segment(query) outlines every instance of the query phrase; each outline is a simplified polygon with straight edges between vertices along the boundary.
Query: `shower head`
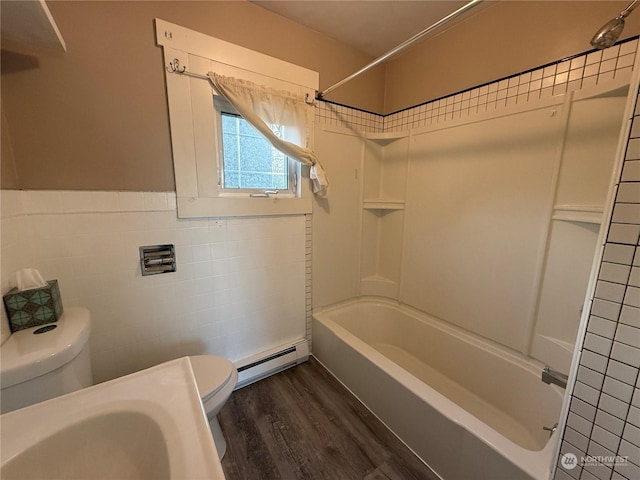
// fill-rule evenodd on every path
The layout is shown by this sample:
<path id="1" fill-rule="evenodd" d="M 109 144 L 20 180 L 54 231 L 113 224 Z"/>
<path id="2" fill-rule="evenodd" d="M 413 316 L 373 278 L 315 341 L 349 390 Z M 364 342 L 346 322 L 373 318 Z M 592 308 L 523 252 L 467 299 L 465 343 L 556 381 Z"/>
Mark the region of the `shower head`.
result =
<path id="1" fill-rule="evenodd" d="M 618 39 L 625 25 L 625 19 L 635 8 L 640 0 L 634 0 L 621 12 L 619 16 L 611 20 L 601 27 L 592 38 L 591 43 L 592 46 L 597 49 L 604 49 L 613 45 Z"/>

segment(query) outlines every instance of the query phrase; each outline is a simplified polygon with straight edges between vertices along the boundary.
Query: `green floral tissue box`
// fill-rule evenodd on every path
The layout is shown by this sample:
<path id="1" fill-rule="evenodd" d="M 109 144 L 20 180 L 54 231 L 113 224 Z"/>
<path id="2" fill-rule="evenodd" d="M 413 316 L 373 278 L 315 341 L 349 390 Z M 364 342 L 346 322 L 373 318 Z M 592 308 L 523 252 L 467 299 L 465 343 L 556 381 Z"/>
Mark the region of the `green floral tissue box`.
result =
<path id="1" fill-rule="evenodd" d="M 55 322 L 59 319 L 63 312 L 63 307 L 57 280 L 50 280 L 44 287 L 21 291 L 15 288 L 9 291 L 3 298 L 10 325 L 11 331 L 15 332 L 23 329 Z"/>

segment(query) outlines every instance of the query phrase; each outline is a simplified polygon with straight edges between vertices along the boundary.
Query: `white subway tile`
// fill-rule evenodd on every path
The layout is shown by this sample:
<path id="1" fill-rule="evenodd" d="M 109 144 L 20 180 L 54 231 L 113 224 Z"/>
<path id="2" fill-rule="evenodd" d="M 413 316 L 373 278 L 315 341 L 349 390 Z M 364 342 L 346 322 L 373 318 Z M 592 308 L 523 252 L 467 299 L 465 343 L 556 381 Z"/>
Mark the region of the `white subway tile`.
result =
<path id="1" fill-rule="evenodd" d="M 592 456 L 614 456 L 620 442 L 620 438 L 595 424 L 592 432 L 590 445 L 587 453 Z M 599 445 L 593 445 L 595 441 Z M 604 447 L 604 451 L 600 448 L 598 447 Z M 606 478 L 610 475 L 610 470 Z"/>
<path id="2" fill-rule="evenodd" d="M 628 285 L 626 291 L 623 304 L 634 307 L 640 308 L 640 287 L 635 287 Z"/>
<path id="3" fill-rule="evenodd" d="M 637 427 L 627 422 L 623 435 L 623 439 L 636 446 L 640 446 L 640 428 Z"/>
<path id="4" fill-rule="evenodd" d="M 630 266 L 626 265 L 615 264 L 604 262 L 601 265 L 598 279 L 621 284 L 626 284 L 628 280 L 631 268 Z"/>
<path id="5" fill-rule="evenodd" d="M 626 305 L 623 305 L 620 314 L 620 323 L 634 327 L 640 328 L 640 309 Z"/>
<path id="6" fill-rule="evenodd" d="M 557 65 L 556 74 L 569 71 L 571 63 L 568 59 L 565 61 L 559 62 Z"/>
<path id="7" fill-rule="evenodd" d="M 623 420 L 613 416 L 606 412 L 599 410 L 596 416 L 595 423 L 607 431 L 619 437 L 621 437 L 624 427 L 624 422 Z"/>
<path id="8" fill-rule="evenodd" d="M 622 303 L 625 293 L 625 286 L 621 284 L 608 282 L 600 280 L 598 281 L 596 286 L 595 297 L 614 302 Z"/>
<path id="9" fill-rule="evenodd" d="M 616 330 L 615 341 L 623 343 L 640 348 L 640 328 L 637 328 L 620 323 L 619 323 Z"/>
<path id="10" fill-rule="evenodd" d="M 581 354 L 580 364 L 585 366 L 591 369 L 601 373 L 605 373 L 607 366 L 607 357 L 601 355 L 587 350 L 583 350 Z"/>
<path id="11" fill-rule="evenodd" d="M 613 243 L 619 243 L 631 245 L 636 245 L 640 236 L 640 225 L 620 224 L 612 223 L 609 230 L 607 241 Z"/>
<path id="12" fill-rule="evenodd" d="M 576 431 L 571 428 L 567 428 L 564 435 L 563 440 L 569 443 L 582 450 L 586 450 L 588 446 L 589 440 L 587 437 Z"/>
<path id="13" fill-rule="evenodd" d="M 613 338 L 615 334 L 616 326 L 616 322 L 591 315 L 589 319 L 588 326 L 588 331 L 595 334 L 608 338 Z"/>
<path id="14" fill-rule="evenodd" d="M 611 353 L 611 358 L 621 362 L 629 365 L 634 366 L 640 365 L 640 349 L 618 342 L 614 342 Z"/>
<path id="15" fill-rule="evenodd" d="M 634 145 L 638 148 L 631 153 L 628 149 L 626 157 L 628 159 L 635 155 L 635 160 L 626 160 L 623 165 L 623 170 L 621 178 L 621 181 L 626 182 L 640 181 L 640 160 L 636 160 L 640 158 L 640 138 L 638 139 L 634 139 Z"/>
<path id="16" fill-rule="evenodd" d="M 621 476 L 617 478 L 631 479 L 640 479 L 640 466 L 637 465 L 631 462 L 618 462 L 614 467 L 615 470 L 614 475 L 620 472 Z M 612 480 L 617 480 L 617 479 L 612 477 Z"/>
<path id="17" fill-rule="evenodd" d="M 144 211 L 144 197 L 143 192 L 118 192 L 118 200 L 120 211 L 126 212 L 131 211 Z"/>
<path id="18" fill-rule="evenodd" d="M 91 212 L 95 211 L 93 200 L 92 192 L 86 191 L 59 191 L 60 197 L 62 212 L 66 213 L 87 212 Z"/>
<path id="19" fill-rule="evenodd" d="M 613 321 L 617 321 L 620 312 L 621 306 L 620 304 L 600 299 L 594 299 L 592 304 L 592 308 L 591 313 L 599 317 L 608 319 Z"/>
<path id="20" fill-rule="evenodd" d="M 603 385 L 602 391 L 609 395 L 618 399 L 628 404 L 631 400 L 633 393 L 634 387 L 625 383 L 624 383 L 612 378 L 606 378 Z"/>
<path id="21" fill-rule="evenodd" d="M 608 356 L 611 350 L 612 340 L 591 333 L 587 333 L 585 337 L 584 348 L 586 349 L 604 356 Z"/>
<path id="22" fill-rule="evenodd" d="M 638 41 L 639 40 L 636 39 L 628 41 L 620 45 L 620 49 L 619 54 L 621 56 L 629 54 L 635 54 L 636 51 L 638 46 Z"/>
<path id="23" fill-rule="evenodd" d="M 630 405 L 630 409 L 627 418 L 627 422 L 637 427 L 640 427 L 640 408 L 635 407 Z"/>
<path id="24" fill-rule="evenodd" d="M 597 389 L 601 389 L 604 380 L 604 376 L 603 374 L 590 369 L 580 365 L 578 372 L 577 379 L 581 382 L 593 388 Z"/>
<path id="25" fill-rule="evenodd" d="M 640 447 L 629 442 L 623 439 L 620 444 L 619 450 L 618 454 L 622 456 L 628 457 L 631 462 L 635 460 L 640 462 Z M 617 478 L 623 478 L 622 476 Z"/>
<path id="26" fill-rule="evenodd" d="M 120 209 L 118 192 L 112 191 L 95 191 L 91 192 L 93 208 L 95 212 L 118 212 Z"/>
<path id="27" fill-rule="evenodd" d="M 588 407 L 594 410 L 589 412 L 590 418 L 589 420 L 585 418 L 578 413 L 570 411 L 569 415 L 567 419 L 567 425 L 578 432 L 587 437 L 590 435 L 594 416 L 596 415 L 594 407 L 590 406 Z"/>
<path id="28" fill-rule="evenodd" d="M 168 210 L 168 205 L 167 196 L 166 192 L 143 192 L 144 211 L 163 211 Z"/>
<path id="29" fill-rule="evenodd" d="M 609 361 L 606 374 L 610 377 L 626 383 L 633 386 L 635 382 L 638 375 L 638 367 L 633 367 L 629 365 L 622 363 L 612 359 Z"/>
<path id="30" fill-rule="evenodd" d="M 613 80 L 614 80 L 615 76 L 615 69 L 609 70 L 603 70 L 602 65 L 601 63 L 601 65 L 600 72 L 598 76 L 598 84 L 604 84 Z M 615 61 L 611 62 L 607 62 L 610 64 L 606 67 L 608 68 L 612 66 L 615 66 Z"/>
<path id="31" fill-rule="evenodd" d="M 628 409 L 628 405 L 620 400 L 605 393 L 601 393 L 598 408 L 610 414 L 619 418 L 624 419 L 626 415 Z"/>
<path id="32" fill-rule="evenodd" d="M 615 263 L 629 265 L 632 263 L 635 250 L 635 247 L 629 245 L 615 244 L 608 243 L 605 246 L 603 258 L 603 261 L 611 263 Z"/>
<path id="33" fill-rule="evenodd" d="M 640 203 L 640 183 L 636 182 L 623 182 L 619 185 L 616 198 L 616 202 L 629 203 Z"/>
<path id="34" fill-rule="evenodd" d="M 612 216 L 613 221 L 619 223 L 640 224 L 640 204 L 631 204 L 617 203 L 614 207 L 613 218 Z"/>
<path id="35" fill-rule="evenodd" d="M 598 403 L 598 399 L 600 394 L 599 391 L 587 385 L 580 382 L 576 382 L 574 386 L 573 396 L 582 400 L 592 405 L 596 406 Z"/>

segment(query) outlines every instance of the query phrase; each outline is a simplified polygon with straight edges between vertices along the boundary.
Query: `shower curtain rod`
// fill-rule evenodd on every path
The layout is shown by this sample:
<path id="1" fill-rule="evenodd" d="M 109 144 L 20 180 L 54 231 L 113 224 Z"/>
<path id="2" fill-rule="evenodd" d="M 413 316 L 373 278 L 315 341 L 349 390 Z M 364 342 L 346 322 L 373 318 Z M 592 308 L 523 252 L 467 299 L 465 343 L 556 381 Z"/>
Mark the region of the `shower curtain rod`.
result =
<path id="1" fill-rule="evenodd" d="M 322 100 L 325 95 L 344 84 L 395 55 L 446 23 L 452 20 L 458 16 L 482 2 L 484 0 L 472 0 L 463 6 L 417 34 L 402 43 L 365 66 L 351 75 L 315 95 L 317 99 Z"/>

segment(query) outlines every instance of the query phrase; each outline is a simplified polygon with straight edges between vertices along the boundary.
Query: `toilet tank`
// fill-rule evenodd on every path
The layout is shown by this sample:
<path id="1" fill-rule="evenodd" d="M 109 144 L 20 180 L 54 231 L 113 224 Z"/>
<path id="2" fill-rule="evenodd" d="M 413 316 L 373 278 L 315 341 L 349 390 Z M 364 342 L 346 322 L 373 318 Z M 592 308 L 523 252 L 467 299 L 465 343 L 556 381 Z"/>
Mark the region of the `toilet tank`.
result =
<path id="1" fill-rule="evenodd" d="M 67 307 L 57 323 L 21 330 L 12 334 L 0 348 L 0 412 L 4 413 L 84 388 L 92 385 L 92 374 L 88 339 L 90 332 L 90 314 L 86 308 L 76 307 Z"/>

